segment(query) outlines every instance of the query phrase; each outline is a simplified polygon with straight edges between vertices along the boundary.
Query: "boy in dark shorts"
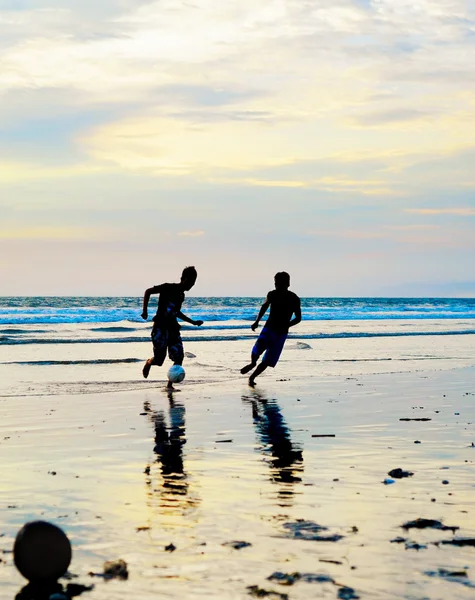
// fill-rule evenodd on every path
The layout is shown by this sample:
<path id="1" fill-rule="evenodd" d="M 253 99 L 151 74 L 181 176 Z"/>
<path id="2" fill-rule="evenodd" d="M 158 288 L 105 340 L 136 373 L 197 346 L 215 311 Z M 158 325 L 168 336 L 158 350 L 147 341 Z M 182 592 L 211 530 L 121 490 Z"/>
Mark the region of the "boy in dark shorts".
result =
<path id="1" fill-rule="evenodd" d="M 185 297 L 185 291 L 189 291 L 195 284 L 197 277 L 197 271 L 192 265 L 184 269 L 179 283 L 166 283 L 147 289 L 144 294 L 142 318 L 146 320 L 148 316 L 147 308 L 151 294 L 159 294 L 157 312 L 153 319 L 154 323 L 151 334 L 153 345 L 154 356 L 148 359 L 143 368 L 143 377 L 147 378 L 152 365 L 161 366 L 166 358 L 166 352 L 175 365 L 182 365 L 184 354 L 182 341 L 180 333 L 180 326 L 177 322 L 177 318 L 196 326 L 201 326 L 204 322 L 200 320 L 192 320 L 181 312 L 181 307 Z M 173 389 L 172 381 L 168 381 L 168 388 Z"/>
<path id="2" fill-rule="evenodd" d="M 265 352 L 263 359 L 249 378 L 249 385 L 255 387 L 255 379 L 268 367 L 275 367 L 278 361 L 288 334 L 289 328 L 301 322 L 301 309 L 299 296 L 288 290 L 290 286 L 290 275 L 285 272 L 279 272 L 274 276 L 275 290 L 269 291 L 256 320 L 250 327 L 254 332 L 270 305 L 270 312 L 269 317 L 251 352 L 251 363 L 241 369 L 241 373 L 245 374 L 254 369 L 261 354 Z"/>

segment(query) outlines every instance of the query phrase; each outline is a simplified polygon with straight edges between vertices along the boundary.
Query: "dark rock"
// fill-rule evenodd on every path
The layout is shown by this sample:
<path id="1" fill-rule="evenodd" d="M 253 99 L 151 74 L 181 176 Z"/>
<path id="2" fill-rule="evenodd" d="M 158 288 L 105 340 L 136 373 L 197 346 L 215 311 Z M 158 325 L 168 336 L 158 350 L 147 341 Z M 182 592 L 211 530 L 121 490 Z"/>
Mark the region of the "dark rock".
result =
<path id="1" fill-rule="evenodd" d="M 468 579 L 468 575 L 466 569 L 460 570 L 448 570 L 440 567 L 437 571 L 428 571 L 424 573 L 430 577 L 438 577 L 446 580 L 452 582 L 459 583 L 466 587 L 475 588 L 475 584 Z"/>
<path id="2" fill-rule="evenodd" d="M 468 546 L 475 547 L 475 538 L 454 538 L 451 540 L 444 540 L 440 542 L 440 543 L 448 545 L 452 545 L 460 547 L 464 547 Z"/>
<path id="3" fill-rule="evenodd" d="M 427 545 L 420 544 L 416 542 L 410 541 L 408 541 L 405 545 L 405 549 L 408 550 L 414 550 L 418 551 L 420 550 L 427 549 Z"/>
<path id="4" fill-rule="evenodd" d="M 245 589 L 247 589 L 251 596 L 259 598 L 269 597 L 276 598 L 280 600 L 288 600 L 289 598 L 287 594 L 285 594 L 273 591 L 269 591 L 254 585 L 255 586 L 249 586 Z"/>
<path id="5" fill-rule="evenodd" d="M 298 581 L 302 581 L 308 583 L 334 583 L 333 578 L 327 575 L 323 574 L 301 573 L 297 572 L 289 574 L 280 572 L 275 572 L 270 576 L 266 579 L 285 585 L 292 585 Z"/>
<path id="6" fill-rule="evenodd" d="M 361 597 L 356 594 L 355 590 L 349 587 L 344 586 L 344 587 L 339 588 L 337 595 L 338 600 L 356 600 L 360 598 Z"/>
<path id="7" fill-rule="evenodd" d="M 392 470 L 387 474 L 391 477 L 398 479 L 410 477 L 414 475 L 414 473 L 409 471 L 406 471 L 400 468 L 397 468 Z"/>
<path id="8" fill-rule="evenodd" d="M 294 539 L 299 539 L 311 541 L 332 542 L 336 542 L 344 538 L 344 536 L 338 534 L 328 535 L 321 535 L 321 531 L 328 531 L 327 527 L 319 525 L 311 521 L 308 521 L 301 519 L 294 522 L 286 523 L 282 526 L 289 532 L 285 536 Z"/>
<path id="9" fill-rule="evenodd" d="M 251 546 L 252 544 L 248 542 L 244 541 L 230 541 L 222 544 L 223 546 L 227 546 L 237 550 L 247 547 Z"/>
<path id="10" fill-rule="evenodd" d="M 419 518 L 413 521 L 410 521 L 400 526 L 404 529 L 408 530 L 413 528 L 418 529 L 425 529 L 429 528 L 444 531 L 450 531 L 454 532 L 460 528 L 457 526 L 446 526 L 441 522 L 436 520 L 421 518 Z"/>
<path id="11" fill-rule="evenodd" d="M 128 579 L 128 575 L 127 564 L 123 559 L 107 561 L 104 564 L 104 572 L 103 574 L 106 579 L 118 578 L 123 580 Z"/>

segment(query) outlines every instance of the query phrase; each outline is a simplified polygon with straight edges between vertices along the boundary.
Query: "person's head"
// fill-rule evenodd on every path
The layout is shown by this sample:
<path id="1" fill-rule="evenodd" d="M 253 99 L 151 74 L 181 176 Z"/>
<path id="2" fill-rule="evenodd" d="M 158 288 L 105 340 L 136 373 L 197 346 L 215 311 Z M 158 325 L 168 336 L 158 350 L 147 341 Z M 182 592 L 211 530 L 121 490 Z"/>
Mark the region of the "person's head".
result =
<path id="1" fill-rule="evenodd" d="M 286 272 L 279 272 L 274 276 L 275 288 L 278 289 L 288 289 L 290 286 L 290 275 Z"/>
<path id="2" fill-rule="evenodd" d="M 190 290 L 195 284 L 197 277 L 197 272 L 194 266 L 188 266 L 183 269 L 180 281 L 183 287 L 186 291 Z"/>

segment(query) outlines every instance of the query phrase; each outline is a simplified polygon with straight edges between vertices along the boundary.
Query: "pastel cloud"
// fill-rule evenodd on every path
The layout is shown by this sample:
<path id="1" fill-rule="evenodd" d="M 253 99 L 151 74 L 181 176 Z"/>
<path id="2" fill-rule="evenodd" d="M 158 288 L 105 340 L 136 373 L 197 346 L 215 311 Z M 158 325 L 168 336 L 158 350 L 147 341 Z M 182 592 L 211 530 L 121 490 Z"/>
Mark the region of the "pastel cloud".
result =
<path id="1" fill-rule="evenodd" d="M 409 208 L 404 210 L 409 213 L 428 215 L 445 215 L 468 216 L 475 216 L 475 208 L 467 207 L 458 208 L 454 207 L 449 208 Z"/>
<path id="2" fill-rule="evenodd" d="M 198 231 L 182 231 L 178 233 L 178 236 L 185 237 L 199 237 L 203 236 L 205 232 L 201 230 L 196 230 Z"/>

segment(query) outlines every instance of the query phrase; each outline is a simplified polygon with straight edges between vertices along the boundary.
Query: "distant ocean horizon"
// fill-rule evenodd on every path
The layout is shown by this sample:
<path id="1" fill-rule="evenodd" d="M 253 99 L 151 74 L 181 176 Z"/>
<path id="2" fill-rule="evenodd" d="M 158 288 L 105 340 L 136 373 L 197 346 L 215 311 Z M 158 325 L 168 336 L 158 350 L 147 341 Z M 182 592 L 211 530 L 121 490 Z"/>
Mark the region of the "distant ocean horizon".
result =
<path id="1" fill-rule="evenodd" d="M 149 318 L 147 322 L 141 318 L 142 297 L 38 297 L 0 297 L 0 396 L 61 393 L 83 393 L 91 391 L 133 389 L 138 385 L 150 385 L 141 376 L 141 369 L 134 364 L 143 362 L 151 352 L 151 320 L 157 307 L 157 298 L 153 296 L 149 304 Z M 341 360 L 375 369 L 389 361 L 393 368 L 417 368 L 421 361 L 431 361 L 431 365 L 440 365 L 444 361 L 455 361 L 459 364 L 471 364 L 472 344 L 468 337 L 475 335 L 475 299 L 451 298 L 302 298 L 302 322 L 290 330 L 285 353 L 298 352 L 317 362 L 308 364 L 313 370 L 319 361 L 329 361 L 338 371 Z M 247 359 L 249 351 L 257 335 L 250 326 L 258 313 L 263 297 L 187 297 L 182 310 L 187 316 L 205 321 L 201 328 L 182 323 L 182 335 L 186 350 L 191 352 L 186 362 L 197 367 L 196 376 L 215 378 L 233 376 L 236 365 Z M 430 354 L 422 340 L 432 337 Z"/>
<path id="2" fill-rule="evenodd" d="M 142 297 L 72 296 L 0 296 L 0 325 L 88 323 L 117 323 L 121 322 L 142 323 L 141 315 Z M 430 298 L 350 297 L 302 297 L 302 315 L 304 320 L 316 321 L 323 320 L 345 320 L 450 319 L 475 319 L 475 298 Z M 187 297 L 183 310 L 205 321 L 217 322 L 222 321 L 250 321 L 254 319 L 262 301 L 263 297 L 212 297 Z M 148 314 L 153 315 L 156 305 L 156 297 L 151 297 Z"/>

